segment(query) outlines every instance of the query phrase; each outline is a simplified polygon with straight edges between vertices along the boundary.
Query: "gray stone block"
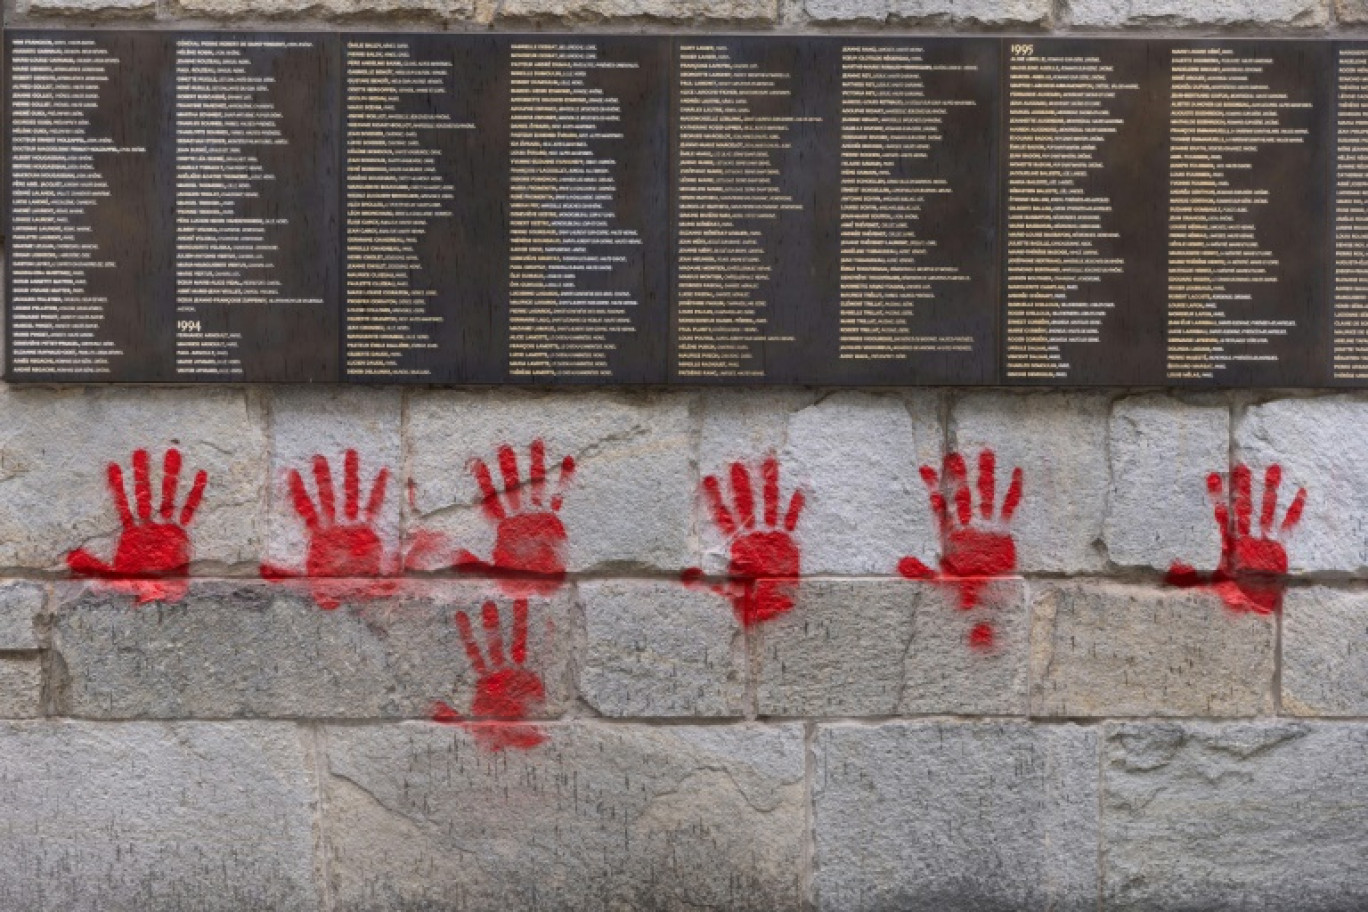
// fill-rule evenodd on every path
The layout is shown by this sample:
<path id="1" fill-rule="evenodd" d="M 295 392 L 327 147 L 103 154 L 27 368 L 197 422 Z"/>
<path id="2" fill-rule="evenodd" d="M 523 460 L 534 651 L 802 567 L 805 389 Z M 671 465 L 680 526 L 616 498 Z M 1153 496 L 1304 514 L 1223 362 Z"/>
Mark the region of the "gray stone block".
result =
<path id="1" fill-rule="evenodd" d="M 946 24 L 958 26 L 1039 26 L 1048 24 L 1052 16 L 1052 3 L 1048 0 L 804 0 L 804 12 L 809 21 L 825 23 L 897 23 Z"/>
<path id="2" fill-rule="evenodd" d="M 44 587 L 34 583 L 19 581 L 0 582 L 0 651 L 17 651 L 38 650 L 40 646 L 36 623 L 45 605 L 46 595 Z"/>
<path id="3" fill-rule="evenodd" d="M 1155 26 L 1170 27 L 1193 27 L 1208 26 L 1231 27 L 1296 28 L 1323 27 L 1329 23 L 1328 0 L 1063 0 L 1065 10 L 1064 21 L 1073 26 L 1085 28 L 1110 28 Z"/>
<path id="4" fill-rule="evenodd" d="M 1250 716 L 1273 712 L 1276 623 L 1271 616 L 1227 610 L 1216 596 L 1201 591 L 1092 581 L 1032 584 L 1031 712 L 1039 716 Z"/>
<path id="5" fill-rule="evenodd" d="M 528 478 L 529 446 L 536 437 L 544 440 L 550 486 L 554 489 L 562 457 L 573 456 L 578 464 L 559 515 L 568 539 L 565 551 L 569 572 L 651 569 L 675 575 L 691 563 L 690 519 L 697 481 L 693 455 L 692 394 L 627 395 L 593 392 L 572 395 L 485 391 L 473 392 L 423 392 L 410 399 L 408 427 L 414 506 L 406 526 L 443 536 L 454 546 L 489 561 L 497 531 L 481 509 L 482 495 L 469 466 L 474 459 L 485 460 L 500 491 L 499 448 L 506 443 L 514 448 L 523 482 Z"/>
<path id="6" fill-rule="evenodd" d="M 1368 827 L 1368 795 L 1361 786 L 1368 774 L 1368 726 L 1273 722 L 1229 724 L 1191 723 L 1136 723 L 1108 727 L 1103 789 L 1104 901 L 1106 909 L 1167 909 L 1326 912 L 1363 908 L 1368 902 Z"/>
<path id="7" fill-rule="evenodd" d="M 486 754 L 470 731 L 415 723 L 381 727 L 329 728 L 324 799 L 331 890 L 338 910 L 601 909 L 677 909 L 794 910 L 803 908 L 802 869 L 807 827 L 802 726 L 648 726 L 581 722 L 544 726 L 547 741 L 532 749 Z"/>
<path id="8" fill-rule="evenodd" d="M 578 692 L 581 697 L 602 715 L 620 717 L 738 716 L 745 712 L 745 637 L 728 604 L 711 593 L 682 586 L 678 581 L 590 581 L 578 585 L 579 603 L 584 614 L 586 641 L 578 651 Z"/>
<path id="9" fill-rule="evenodd" d="M 997 496 L 992 514 L 997 517 L 1014 468 L 1021 467 L 1023 474 L 1023 498 L 1008 528 L 1015 540 L 1019 569 L 1026 572 L 1095 572 L 1106 568 L 1106 556 L 1101 544 L 1110 478 L 1107 445 L 1110 396 L 1089 394 L 994 394 L 967 394 L 955 402 L 950 414 L 950 439 L 969 464 L 977 511 L 977 457 L 983 449 L 996 452 Z"/>
<path id="10" fill-rule="evenodd" d="M 548 19 L 588 23 L 619 20 L 631 21 L 638 20 L 680 23 L 691 22 L 773 23 L 777 18 L 779 0 L 505 0 L 499 10 L 499 17 L 504 20 Z"/>
<path id="11" fill-rule="evenodd" d="M 758 713 L 762 715 L 817 717 L 936 713 L 1024 715 L 1026 708 L 1026 676 L 1028 643 L 1025 583 L 1018 580 L 998 580 L 984 591 L 979 608 L 960 610 L 957 592 L 944 584 L 915 581 L 805 581 L 801 584 L 795 609 L 755 628 Z M 992 625 L 993 646 L 974 645 L 971 634 L 980 624 Z"/>
<path id="12" fill-rule="evenodd" d="M 1290 588 L 1284 599 L 1281 680 L 1283 713 L 1300 716 L 1368 716 L 1368 593 L 1361 590 L 1340 590 L 1324 587 Z"/>
<path id="13" fill-rule="evenodd" d="M 107 467 L 112 461 L 121 465 L 132 504 L 131 453 L 140 448 L 149 449 L 154 510 L 160 503 L 163 452 L 174 445 L 183 455 L 177 510 L 188 494 L 196 471 L 205 470 L 209 478 L 203 502 L 188 529 L 196 571 L 228 568 L 255 573 L 261 550 L 261 526 L 268 453 L 263 414 L 254 394 L 228 388 L 165 389 L 120 387 L 48 389 L 0 386 L 0 567 L 66 571 L 65 556 L 80 546 L 102 560 L 112 559 L 121 526 L 108 484 Z"/>
<path id="14" fill-rule="evenodd" d="M 938 912 L 1009 909 L 1095 910 L 1098 874 L 1098 751 L 1096 730 L 1071 726 L 1036 726 L 1014 723 L 903 723 L 876 726 L 820 725 L 816 740 L 814 809 L 817 907 L 842 912 L 897 910 Z"/>
<path id="15" fill-rule="evenodd" d="M 156 0 L 18 0 L 19 7 L 27 16 L 36 17 L 57 16 L 102 19 L 100 20 L 126 18 L 144 19 L 153 17 L 156 12 Z"/>
<path id="16" fill-rule="evenodd" d="M 474 0 L 173 0 L 177 12 L 186 16 L 225 19 L 260 17 L 265 18 L 291 18 L 300 17 L 336 19 L 372 18 L 394 20 L 433 19 L 487 22 L 489 17 L 481 14 L 483 4 Z"/>
<path id="17" fill-rule="evenodd" d="M 323 907 L 314 883 L 314 780 L 307 751 L 296 726 L 285 724 L 103 724 L 83 722 L 0 723 L 0 871 L 0 908 L 70 912 L 177 912 L 188 909 L 233 912 L 245 909 L 317 910 Z"/>
<path id="18" fill-rule="evenodd" d="M 1248 464 L 1254 475 L 1256 504 L 1262 494 L 1263 473 L 1269 465 L 1278 464 L 1283 469 L 1277 517 L 1279 525 L 1298 488 L 1305 487 L 1308 495 L 1301 522 L 1291 534 L 1275 533 L 1284 544 L 1291 572 L 1368 572 L 1368 530 L 1364 519 L 1368 514 L 1368 461 L 1361 457 L 1368 447 L 1368 402 L 1347 395 L 1302 399 L 1282 399 L 1247 408 L 1235 428 L 1236 461 Z"/>
<path id="19" fill-rule="evenodd" d="M 1368 21 L 1368 0 L 1335 0 L 1334 6 L 1335 18 L 1340 24 L 1357 24 Z"/>
<path id="20" fill-rule="evenodd" d="M 482 584 L 444 581 L 411 581 L 388 598 L 348 601 L 335 611 L 320 610 L 303 584 L 275 585 L 260 582 L 195 584 L 182 604 L 134 607 L 129 599 L 73 585 L 60 593 L 51 642 L 65 672 L 57 687 L 59 711 L 90 718 L 428 718 L 439 699 L 465 714 L 473 707 L 481 679 L 468 660 L 454 617 L 459 610 L 467 612 L 482 650 L 481 606 L 488 597 L 496 602 L 507 664 L 511 664 L 512 620 L 510 601 Z M 568 701 L 569 593 L 550 601 L 534 600 L 530 607 L 526 667 L 541 679 L 547 698 L 534 716 L 556 715 Z"/>
<path id="21" fill-rule="evenodd" d="M 30 655 L 18 655 L 12 654 L 0 656 L 0 719 L 26 719 L 41 716 L 42 661 L 40 656 L 35 653 Z"/>
<path id="22" fill-rule="evenodd" d="M 1229 408 L 1222 405 L 1191 405 L 1163 395 L 1146 395 L 1122 399 L 1114 405 L 1110 425 L 1111 484 L 1103 536 L 1112 562 L 1124 566 L 1141 566 L 1165 572 L 1177 560 L 1204 571 L 1214 569 L 1220 560 L 1221 542 L 1207 488 L 1208 474 L 1229 470 L 1230 434 Z"/>

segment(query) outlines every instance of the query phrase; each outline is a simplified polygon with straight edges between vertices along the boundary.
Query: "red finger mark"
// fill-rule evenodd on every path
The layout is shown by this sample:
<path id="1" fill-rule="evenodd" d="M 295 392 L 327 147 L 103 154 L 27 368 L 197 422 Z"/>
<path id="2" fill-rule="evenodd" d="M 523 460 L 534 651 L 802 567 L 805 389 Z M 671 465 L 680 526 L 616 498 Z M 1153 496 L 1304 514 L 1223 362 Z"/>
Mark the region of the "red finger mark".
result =
<path id="1" fill-rule="evenodd" d="M 1214 516 L 1222 537 L 1223 549 L 1227 548 L 1230 537 L 1229 512 L 1228 506 L 1224 497 L 1223 482 L 1219 473 L 1212 473 L 1208 476 L 1207 483 L 1208 491 L 1212 498 Z"/>
<path id="2" fill-rule="evenodd" d="M 495 668 L 504 667 L 505 663 L 498 610 L 494 602 L 486 601 L 482 609 L 482 621 L 486 636 L 487 651 L 490 664 Z"/>
<path id="3" fill-rule="evenodd" d="M 939 531 L 944 534 L 948 525 L 947 504 L 939 485 L 939 478 L 935 469 L 930 466 L 923 465 L 920 470 L 921 477 L 928 488 L 931 506 Z"/>
<path id="4" fill-rule="evenodd" d="M 476 459 L 471 467 L 482 494 L 482 506 L 487 515 L 496 521 L 505 518 L 505 511 L 494 486 L 488 466 L 481 460 Z"/>
<path id="5" fill-rule="evenodd" d="M 169 448 L 164 455 L 163 466 L 162 497 L 159 512 L 160 517 L 166 521 L 171 521 L 174 511 L 174 503 L 179 481 L 179 475 L 182 465 L 181 455 L 177 449 Z"/>
<path id="6" fill-rule="evenodd" d="M 388 468 L 381 468 L 374 481 L 365 509 L 365 518 L 368 523 L 372 522 L 379 513 L 384 501 L 389 473 Z"/>
<path id="7" fill-rule="evenodd" d="M 527 654 L 528 622 L 528 599 L 515 599 L 513 603 L 513 632 L 511 648 L 511 656 L 514 663 L 520 666 L 526 664 Z"/>
<path id="8" fill-rule="evenodd" d="M 334 486 L 328 461 L 323 455 L 315 455 L 313 462 L 314 475 L 317 489 L 319 508 L 324 523 L 331 526 L 336 519 Z"/>
<path id="9" fill-rule="evenodd" d="M 530 446 L 530 454 L 531 462 L 530 469 L 531 495 L 532 503 L 538 506 L 542 505 L 545 487 L 546 476 L 545 465 L 545 444 L 541 439 L 535 439 Z"/>
<path id="10" fill-rule="evenodd" d="M 562 509 L 564 491 L 573 479 L 577 468 L 576 462 L 572 456 L 568 455 L 563 458 L 557 485 L 557 490 L 550 503 L 553 511 L 558 512 Z"/>
<path id="11" fill-rule="evenodd" d="M 972 510 L 971 495 L 968 485 L 966 464 L 961 453 L 952 453 L 946 460 L 946 473 L 954 488 L 953 493 L 958 521 L 962 525 L 968 525 L 972 520 Z"/>
<path id="12" fill-rule="evenodd" d="M 990 649 L 994 644 L 994 631 L 991 625 L 987 623 L 981 623 L 973 627 L 969 635 L 969 643 L 971 647 L 978 649 Z"/>
<path id="13" fill-rule="evenodd" d="M 1301 520 L 1307 497 L 1306 489 L 1300 488 L 1297 493 L 1281 525 L 1281 530 L 1288 533 L 1295 528 Z"/>
<path id="14" fill-rule="evenodd" d="M 191 490 L 182 508 L 179 519 L 179 524 L 184 527 L 191 523 L 201 503 L 207 483 L 207 471 L 199 470 L 196 474 Z"/>
<path id="15" fill-rule="evenodd" d="M 311 530 L 317 529 L 319 525 L 319 518 L 312 501 L 306 489 L 302 478 L 297 470 L 291 469 L 288 476 L 288 480 L 293 500 L 294 509 L 304 522 L 307 528 Z"/>
<path id="16" fill-rule="evenodd" d="M 1002 506 L 1001 516 L 1002 522 L 1009 522 L 1020 505 L 1023 494 L 1023 470 L 1018 467 L 1013 470 L 1012 478 Z"/>
<path id="17" fill-rule="evenodd" d="M 1232 472 L 1232 486 L 1236 523 L 1236 531 L 1241 536 L 1249 535 L 1251 527 L 1252 505 L 1251 480 L 1251 473 L 1247 465 L 1238 464 Z"/>
<path id="18" fill-rule="evenodd" d="M 801 490 L 795 490 L 791 498 L 790 504 L 784 520 L 784 527 L 787 532 L 794 532 L 805 504 L 805 496 Z"/>
<path id="19" fill-rule="evenodd" d="M 780 497 L 779 490 L 779 465 L 777 459 L 771 456 L 762 463 L 763 498 L 764 502 L 764 524 L 768 527 L 773 527 L 777 524 Z"/>
<path id="20" fill-rule="evenodd" d="M 470 664 L 478 675 L 487 675 L 487 666 L 476 642 L 469 618 L 465 612 L 459 610 L 455 616 L 455 621 Z"/>
<path id="21" fill-rule="evenodd" d="M 145 522 L 151 519 L 151 490 L 148 451 L 141 449 L 134 452 L 132 461 L 134 470 L 134 486 L 138 517 Z"/>
<path id="22" fill-rule="evenodd" d="M 516 454 L 511 446 L 505 444 L 499 448 L 498 456 L 500 469 L 507 501 L 507 511 L 517 513 L 520 509 L 520 488 L 521 484 L 517 462 Z"/>
<path id="23" fill-rule="evenodd" d="M 715 523 L 722 533 L 729 536 L 735 534 L 737 528 L 735 522 L 723 501 L 719 482 L 715 476 L 709 475 L 703 480 L 703 489 Z"/>
<path id="24" fill-rule="evenodd" d="M 980 501 L 980 516 L 986 520 L 991 520 L 996 503 L 996 487 L 995 474 L 996 470 L 995 455 L 991 450 L 985 449 L 979 454 L 978 477 L 978 482 Z"/>
<path id="25" fill-rule="evenodd" d="M 1277 465 L 1272 465 L 1266 468 L 1260 518 L 1260 525 L 1261 533 L 1266 536 L 1271 532 L 1276 512 L 1279 490 L 1282 478 L 1281 468 Z"/>
<path id="26" fill-rule="evenodd" d="M 84 549 L 78 549 L 67 554 L 66 561 L 70 569 L 77 574 L 105 576 L 111 574 L 112 570 L 110 566 L 96 558 Z"/>
<path id="27" fill-rule="evenodd" d="M 123 527 L 130 528 L 134 525 L 134 519 L 130 509 L 124 484 L 124 479 L 121 467 L 116 463 L 110 463 L 107 468 L 107 482 Z"/>
<path id="28" fill-rule="evenodd" d="M 745 466 L 740 461 L 732 464 L 730 474 L 732 488 L 737 516 L 741 528 L 751 528 L 754 524 L 754 500 L 749 473 Z"/>
<path id="29" fill-rule="evenodd" d="M 355 449 L 347 449 L 344 458 L 344 508 L 347 519 L 354 521 L 358 517 L 360 493 L 360 478 L 359 455 Z"/>

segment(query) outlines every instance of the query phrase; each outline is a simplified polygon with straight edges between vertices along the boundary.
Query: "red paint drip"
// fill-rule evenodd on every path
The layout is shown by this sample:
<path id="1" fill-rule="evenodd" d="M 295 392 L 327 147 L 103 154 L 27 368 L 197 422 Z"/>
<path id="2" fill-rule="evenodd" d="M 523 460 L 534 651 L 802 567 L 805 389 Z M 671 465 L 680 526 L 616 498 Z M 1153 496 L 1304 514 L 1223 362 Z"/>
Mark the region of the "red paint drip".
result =
<path id="1" fill-rule="evenodd" d="M 972 648 L 983 650 L 990 650 L 994 645 L 995 639 L 994 630 L 991 624 L 985 622 L 975 625 L 970 632 L 968 640 Z"/>

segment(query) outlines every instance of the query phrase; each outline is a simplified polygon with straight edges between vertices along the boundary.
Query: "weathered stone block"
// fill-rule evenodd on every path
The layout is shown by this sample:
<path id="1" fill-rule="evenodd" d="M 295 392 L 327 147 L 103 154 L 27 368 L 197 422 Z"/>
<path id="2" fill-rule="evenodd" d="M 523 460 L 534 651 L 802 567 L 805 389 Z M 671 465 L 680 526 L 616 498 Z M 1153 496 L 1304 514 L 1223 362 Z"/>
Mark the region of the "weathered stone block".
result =
<path id="1" fill-rule="evenodd" d="M 1368 856 L 1368 793 L 1361 787 L 1368 773 L 1368 726 L 1272 722 L 1231 724 L 1138 723 L 1108 727 L 1103 789 L 1104 903 L 1107 909 L 1302 910 L 1309 912 L 1362 908 L 1368 901 L 1368 870 L 1361 861 Z"/>
<path id="2" fill-rule="evenodd" d="M 0 723 L 0 884 L 0 907 L 8 909 L 108 912 L 174 912 L 187 909 L 230 912 L 246 909 L 315 910 L 322 906 L 314 884 L 314 775 L 297 727 L 286 724 L 102 724 L 82 722 Z"/>
<path id="3" fill-rule="evenodd" d="M 1227 27 L 1293 28 L 1322 27 L 1329 23 L 1328 0 L 1064 0 L 1064 20 L 1075 27 L 1098 28 L 1142 27 L 1146 26 L 1189 27 L 1212 26 Z"/>
<path id="4" fill-rule="evenodd" d="M 1335 0 L 1334 7 L 1336 21 L 1342 24 L 1355 24 L 1368 21 L 1368 0 Z"/>
<path id="5" fill-rule="evenodd" d="M 499 11 L 499 17 L 504 20 L 547 19 L 588 23 L 619 20 L 641 20 L 677 23 L 694 22 L 771 23 L 777 19 L 779 0 L 505 0 Z"/>
<path id="6" fill-rule="evenodd" d="M 0 651 L 25 651 L 41 648 L 35 622 L 45 606 L 46 594 L 44 587 L 33 583 L 20 581 L 0 582 Z"/>
<path id="7" fill-rule="evenodd" d="M 1360 590 L 1338 590 L 1325 587 L 1291 588 L 1285 596 L 1282 635 L 1282 708 L 1285 713 L 1307 716 L 1368 716 L 1368 594 Z"/>
<path id="8" fill-rule="evenodd" d="M 1105 568 L 1106 557 L 1101 546 L 1110 477 L 1107 451 L 1109 396 L 1086 394 L 969 394 L 956 401 L 950 415 L 950 439 L 969 464 L 971 489 L 974 493 L 975 523 L 981 522 L 978 516 L 978 455 L 986 449 L 995 452 L 997 469 L 996 500 L 991 513 L 997 518 L 1015 467 L 1023 471 L 1023 498 L 1008 527 L 1014 537 L 1019 569 L 1029 572 L 1096 572 Z"/>
<path id="9" fill-rule="evenodd" d="M 487 21 L 488 17 L 482 16 L 477 0 L 174 0 L 177 11 L 185 15 L 221 19 L 257 17 L 272 18 L 294 18 L 298 17 L 351 19 L 357 18 L 426 19 Z"/>
<path id="10" fill-rule="evenodd" d="M 897 713 L 1025 714 L 1028 642 L 1025 585 L 1021 580 L 998 580 L 983 590 L 979 607 L 962 611 L 956 589 L 941 583 L 902 581 L 803 581 L 794 610 L 755 628 L 758 710 L 762 715 L 799 716 L 887 715 Z M 992 646 L 976 643 L 973 632 L 985 623 L 992 628 Z"/>
<path id="11" fill-rule="evenodd" d="M 1277 532 L 1273 535 L 1284 543 L 1291 572 L 1368 572 L 1368 537 L 1363 530 L 1363 517 L 1368 514 L 1368 461 L 1361 457 L 1368 445 L 1368 402 L 1349 396 L 1331 396 L 1305 399 L 1284 399 L 1249 407 L 1236 425 L 1236 461 L 1246 463 L 1253 472 L 1256 504 L 1262 496 L 1265 468 L 1276 463 L 1282 467 L 1282 480 L 1276 522 L 1279 526 L 1299 487 L 1305 487 L 1308 495 L 1301 523 L 1290 534 Z"/>
<path id="12" fill-rule="evenodd" d="M 1104 527 L 1105 541 L 1111 561 L 1122 566 L 1143 566 L 1166 572 L 1175 560 L 1203 570 L 1213 570 L 1220 560 L 1221 536 L 1214 519 L 1206 481 L 1208 474 L 1229 470 L 1230 430 L 1229 409 L 1222 405 L 1191 405 L 1163 395 L 1143 395 L 1124 399 L 1114 404 L 1110 426 L 1111 482 L 1108 511 Z"/>
<path id="13" fill-rule="evenodd" d="M 1051 0 L 806 0 L 803 8 L 809 21 L 828 23 L 896 23 L 947 24 L 963 26 L 1038 26 L 1048 24 L 1052 15 Z"/>
<path id="14" fill-rule="evenodd" d="M 428 717 L 439 699 L 465 714 L 474 703 L 481 679 L 467 657 L 454 617 L 459 610 L 467 613 L 480 649 L 489 657 L 480 611 L 486 598 L 496 603 L 506 667 L 514 667 L 511 601 L 480 584 L 444 581 L 408 581 L 402 590 L 381 599 L 367 592 L 373 581 L 357 581 L 358 600 L 343 596 L 341 609 L 321 611 L 303 583 L 276 586 L 262 582 L 195 584 L 182 604 L 134 607 L 129 599 L 92 588 L 64 587 L 54 618 L 52 643 L 66 672 L 57 687 L 60 712 L 92 718 L 211 718 L 264 717 L 362 719 Z M 537 599 L 530 604 L 526 668 L 538 676 L 546 692 L 545 702 L 527 704 L 533 716 L 557 715 L 568 700 L 569 593 L 549 601 Z"/>
<path id="15" fill-rule="evenodd" d="M 164 389 L 115 387 L 59 390 L 0 386 L 0 567 L 63 570 L 69 551 L 82 546 L 102 561 L 112 559 L 121 526 L 108 483 L 107 465 L 117 462 L 122 468 L 130 504 L 134 504 L 131 453 L 140 448 L 149 449 L 154 510 L 160 504 L 163 452 L 176 446 L 184 456 L 176 509 L 186 500 L 198 469 L 208 473 L 203 502 L 188 528 L 195 570 L 232 568 L 254 574 L 261 550 L 261 518 L 268 452 L 263 415 L 255 394 L 229 388 Z"/>
<path id="16" fill-rule="evenodd" d="M 332 889 L 338 910 L 622 908 L 784 910 L 803 908 L 802 870 L 806 823 L 802 726 L 650 726 L 592 723 L 544 725 L 547 741 L 531 750 L 485 754 L 470 731 L 413 723 L 385 727 L 329 728 L 324 802 Z"/>
<path id="17" fill-rule="evenodd" d="M 1042 716 L 1249 716 L 1273 712 L 1276 621 L 1271 616 L 1228 611 L 1216 596 L 1198 591 L 1091 581 L 1034 584 L 1032 588 L 1031 713 Z"/>
<path id="18" fill-rule="evenodd" d="M 36 17 L 55 16 L 106 19 L 131 18 L 143 19 L 153 17 L 156 12 L 156 0 L 20 0 L 19 6 L 25 15 Z"/>
<path id="19" fill-rule="evenodd" d="M 893 723 L 877 726 L 821 725 L 817 733 L 814 804 L 818 908 L 843 911 L 876 910 L 1096 909 L 1098 876 L 1097 737 L 1095 730 L 1071 726 L 1036 726 L 1012 723 Z"/>
<path id="20" fill-rule="evenodd" d="M 586 641 L 579 650 L 578 694 L 598 712 L 608 716 L 666 717 L 743 715 L 745 708 L 745 638 L 728 602 L 711 593 L 685 587 L 678 582 L 617 580 L 580 583 L 578 593 L 585 620 Z"/>
<path id="21" fill-rule="evenodd" d="M 0 719 L 21 719 L 34 718 L 41 715 L 42 668 L 40 655 L 36 653 L 29 655 L 18 655 L 12 654 L 0 656 Z"/>
<path id="22" fill-rule="evenodd" d="M 572 455 L 578 464 L 572 480 L 565 488 L 563 509 L 557 514 L 567 533 L 567 568 L 572 572 L 650 568 L 674 574 L 690 564 L 690 517 L 697 481 L 693 457 L 692 395 L 630 395 L 590 392 L 574 395 L 484 391 L 474 392 L 429 392 L 412 395 L 408 426 L 414 501 L 407 528 L 443 535 L 454 545 L 488 561 L 495 546 L 497 527 L 481 510 L 482 495 L 470 467 L 474 459 L 486 461 L 498 490 L 503 490 L 498 460 L 499 447 L 508 443 L 515 450 L 521 478 L 526 485 L 532 439 L 544 439 L 550 489 L 557 487 L 562 457 Z"/>

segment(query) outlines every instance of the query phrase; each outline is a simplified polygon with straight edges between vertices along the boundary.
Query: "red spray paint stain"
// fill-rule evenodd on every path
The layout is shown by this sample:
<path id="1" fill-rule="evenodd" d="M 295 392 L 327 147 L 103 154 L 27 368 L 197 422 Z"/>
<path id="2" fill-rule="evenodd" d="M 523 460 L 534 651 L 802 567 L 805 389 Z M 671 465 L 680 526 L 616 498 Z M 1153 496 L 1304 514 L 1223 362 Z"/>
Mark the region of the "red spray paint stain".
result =
<path id="1" fill-rule="evenodd" d="M 178 512 L 175 505 L 182 463 L 181 453 L 172 447 L 164 453 L 160 504 L 154 517 L 148 451 L 140 449 L 132 453 L 135 509 L 130 509 L 121 466 L 112 462 L 107 469 L 107 481 L 122 527 L 113 560 L 107 564 L 83 549 L 74 550 L 65 557 L 68 565 L 76 575 L 110 580 L 110 588 L 136 595 L 139 604 L 154 601 L 178 601 L 188 593 L 188 581 L 174 578 L 186 576 L 191 556 L 191 541 L 187 531 L 202 501 L 207 482 L 207 473 L 201 470 L 196 473 L 190 491 Z"/>
<path id="2" fill-rule="evenodd" d="M 477 676 L 476 690 L 471 707 L 471 714 L 482 721 L 469 721 L 446 703 L 439 701 L 434 704 L 432 720 L 439 723 L 461 725 L 471 732 L 477 743 L 488 750 L 529 749 L 545 742 L 546 736 L 539 727 L 522 722 L 545 702 L 545 691 L 541 678 L 525 667 L 527 656 L 528 606 L 527 599 L 520 598 L 513 601 L 513 627 L 509 651 L 506 655 L 497 606 L 491 600 L 484 604 L 481 617 L 486 644 L 482 652 L 466 612 L 457 612 L 455 619 L 468 658 Z"/>
<path id="3" fill-rule="evenodd" d="M 566 530 L 558 515 L 562 507 L 564 490 L 573 478 L 576 467 L 573 457 L 567 456 L 562 460 L 555 490 L 549 492 L 544 441 L 536 440 L 531 444 L 527 485 L 522 482 L 516 455 L 512 447 L 505 445 L 500 448 L 498 458 L 503 490 L 497 488 L 487 464 L 480 459 L 472 462 L 472 471 L 481 490 L 483 511 L 497 532 L 491 561 L 486 561 L 465 550 L 457 552 L 454 567 L 458 572 L 493 577 L 505 593 L 516 598 L 550 594 L 560 586 L 565 576 Z"/>
<path id="4" fill-rule="evenodd" d="M 939 581 L 954 586 L 958 591 L 960 608 L 967 611 L 980 605 L 984 589 L 993 579 L 1013 574 L 1017 565 L 1015 541 L 1007 529 L 1023 497 L 1023 473 L 1019 467 L 1013 469 L 1010 483 L 999 510 L 996 500 L 996 456 L 986 448 L 979 454 L 977 487 L 979 504 L 975 511 L 966 462 L 961 454 L 953 453 L 946 457 L 943 475 L 930 466 L 921 467 L 921 475 L 929 491 L 931 506 L 942 542 L 942 553 L 939 572 L 934 571 L 921 561 L 909 556 L 899 562 L 898 571 L 906 578 Z M 970 646 L 988 649 L 994 643 L 991 625 L 979 624 L 969 634 Z"/>
<path id="5" fill-rule="evenodd" d="M 1174 562 L 1166 577 L 1166 582 L 1179 587 L 1208 589 L 1216 593 L 1231 610 L 1270 614 L 1280 610 L 1286 586 L 1288 559 L 1284 545 L 1275 536 L 1289 535 L 1300 522 L 1307 498 L 1306 489 L 1299 488 L 1281 523 L 1275 526 L 1282 472 L 1281 465 L 1271 465 L 1265 471 L 1257 536 L 1253 531 L 1253 503 L 1251 470 L 1242 463 L 1231 472 L 1231 492 L 1234 509 L 1234 529 L 1220 473 L 1212 473 L 1207 480 L 1208 491 L 1213 503 L 1214 516 L 1221 533 L 1222 549 L 1220 562 L 1215 572 L 1207 577 L 1185 563 Z"/>
<path id="6" fill-rule="evenodd" d="M 682 575 L 682 581 L 689 585 L 700 585 L 730 600 L 739 622 L 748 627 L 779 616 L 793 607 L 801 571 L 801 552 L 793 536 L 805 503 L 804 492 L 795 489 L 782 516 L 778 460 L 771 454 L 761 466 L 761 515 L 757 516 L 754 486 L 750 471 L 742 462 L 733 463 L 730 470 L 731 504 L 725 503 L 721 483 L 716 476 L 707 476 L 703 483 L 703 492 L 715 524 L 729 539 L 728 579 L 720 585 L 704 584 L 702 568 L 687 568 Z"/>
<path id="7" fill-rule="evenodd" d="M 317 503 L 311 497 L 299 472 L 293 468 L 287 476 L 295 512 L 306 525 L 308 542 L 303 570 L 296 570 L 264 564 L 259 568 L 263 578 L 274 581 L 302 578 L 309 580 L 310 589 L 317 604 L 324 609 L 334 609 L 345 599 L 371 599 L 384 597 L 396 591 L 396 582 L 377 578 L 393 576 L 397 570 L 397 560 L 386 555 L 383 544 L 375 529 L 376 518 L 383 506 L 389 475 L 388 468 L 379 469 L 363 506 L 361 501 L 360 462 L 356 450 L 348 449 L 344 457 L 343 496 L 343 516 L 338 517 L 334 481 L 328 460 L 319 454 L 313 458 Z"/>

